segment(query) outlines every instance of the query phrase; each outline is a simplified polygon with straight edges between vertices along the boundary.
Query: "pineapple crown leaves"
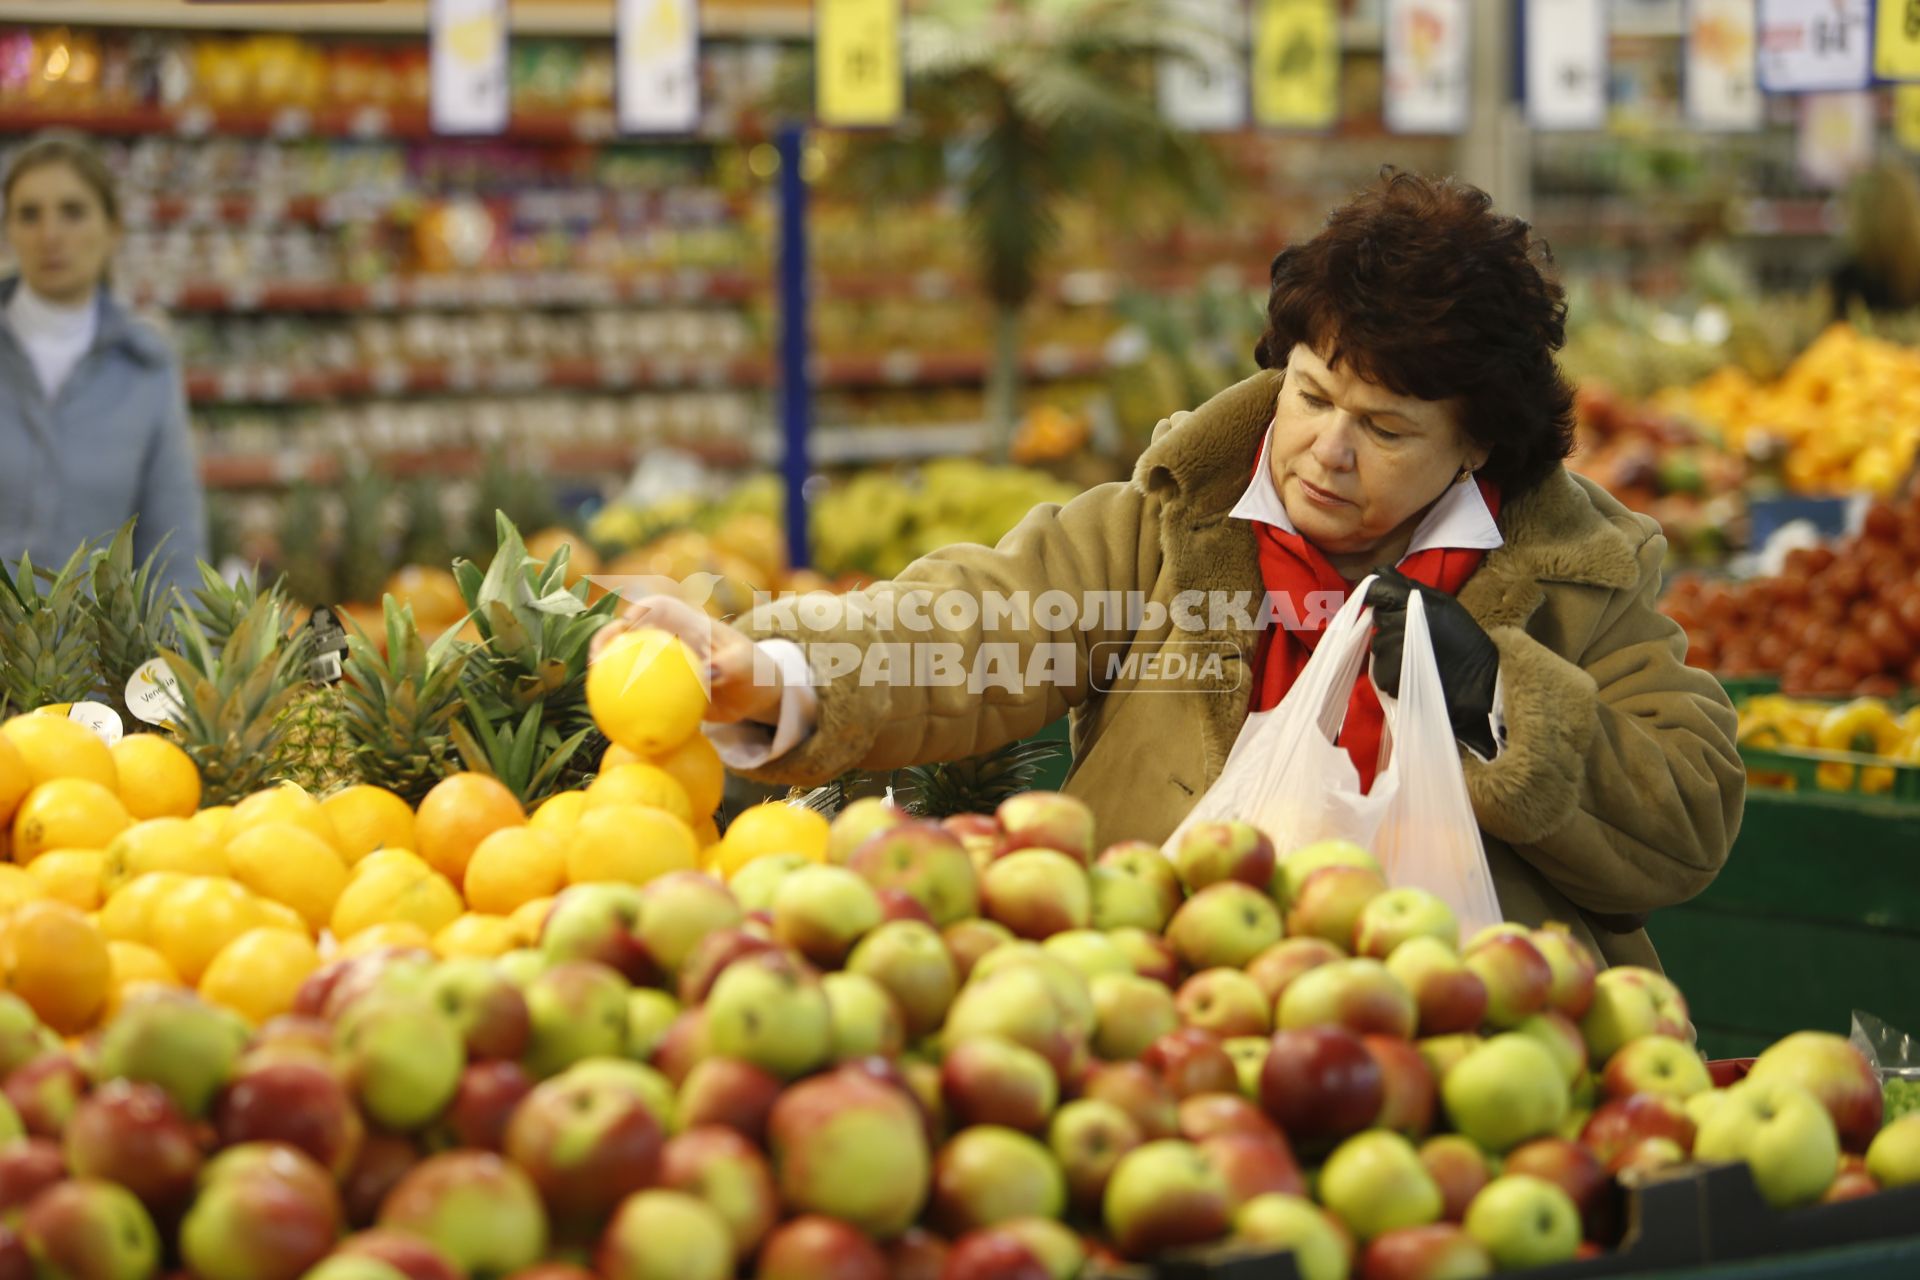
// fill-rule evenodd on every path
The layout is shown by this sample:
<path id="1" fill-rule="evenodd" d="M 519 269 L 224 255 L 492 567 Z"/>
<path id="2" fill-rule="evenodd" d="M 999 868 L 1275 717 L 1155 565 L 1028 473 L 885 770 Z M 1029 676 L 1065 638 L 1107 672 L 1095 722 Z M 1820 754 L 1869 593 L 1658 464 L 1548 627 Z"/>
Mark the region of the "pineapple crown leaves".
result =
<path id="1" fill-rule="evenodd" d="M 90 567 L 92 594 L 90 609 L 97 654 L 97 673 L 101 686 L 124 716 L 124 687 L 138 667 L 176 643 L 174 613 L 179 595 L 159 579 L 158 568 L 169 532 L 136 569 L 133 557 L 133 519 L 120 528 L 106 548 L 95 554 Z"/>
<path id="2" fill-rule="evenodd" d="M 618 600 L 610 595 L 588 605 L 584 585 L 565 586 L 568 552 L 564 547 L 544 564 L 531 558 L 517 529 L 504 513 L 497 513 L 498 550 L 484 573 L 469 560 L 456 561 L 453 573 L 486 649 L 482 663 L 492 678 L 486 682 L 502 706 L 517 714 L 543 700 L 554 704 L 557 711 L 569 713 L 584 696 L 584 680 L 591 638 L 612 616 Z"/>
<path id="3" fill-rule="evenodd" d="M 461 706 L 461 678 L 474 651 L 448 630 L 429 647 L 420 635 L 410 606 L 402 606 L 390 595 L 383 598 L 385 651 L 379 650 L 356 621 L 348 617 L 348 656 L 343 687 L 344 720 L 357 766 L 367 780 L 390 788 L 414 803 L 433 782 L 458 768 L 452 756 L 451 725 Z"/>
<path id="4" fill-rule="evenodd" d="M 960 813 L 992 811 L 1006 796 L 1031 789 L 1039 774 L 1067 747 L 1059 741 L 1044 739 L 1014 742 L 988 752 L 958 760 L 883 772 L 851 771 L 808 791 L 795 790 L 789 799 L 829 817 L 857 798 L 890 794 L 893 803 L 914 816 L 934 820 Z"/>
<path id="5" fill-rule="evenodd" d="M 464 720 L 456 720 L 450 728 L 465 768 L 497 779 L 528 806 L 552 794 L 564 769 L 593 730 L 584 727 L 563 740 L 557 730 L 542 723 L 545 706 L 536 702 L 513 725 L 510 717 L 495 724 L 469 710 Z"/>
<path id="6" fill-rule="evenodd" d="M 306 686 L 305 673 L 312 656 L 312 633 L 304 629 L 288 634 L 286 605 L 272 595 L 256 598 L 237 617 L 223 639 L 217 639 L 190 610 L 180 610 L 178 644 L 161 655 L 180 683 L 179 704 L 173 725 L 175 737 L 199 768 L 212 803 L 228 803 L 268 782 L 278 763 L 279 749 L 286 735 L 282 715 Z"/>
<path id="7" fill-rule="evenodd" d="M 0 710 L 21 711 L 49 703 L 78 701 L 95 691 L 94 636 L 86 591 L 88 583 L 87 568 L 96 548 L 93 543 L 83 543 L 57 572 L 38 567 L 24 554 L 12 572 L 0 561 Z"/>

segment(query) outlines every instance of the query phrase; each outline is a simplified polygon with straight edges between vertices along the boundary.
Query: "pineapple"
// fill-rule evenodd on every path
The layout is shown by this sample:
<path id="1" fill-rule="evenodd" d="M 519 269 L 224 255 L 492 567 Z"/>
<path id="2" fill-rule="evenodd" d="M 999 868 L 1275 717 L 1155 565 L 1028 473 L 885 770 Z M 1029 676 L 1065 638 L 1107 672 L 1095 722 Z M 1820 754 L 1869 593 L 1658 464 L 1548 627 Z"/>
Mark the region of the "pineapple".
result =
<path id="1" fill-rule="evenodd" d="M 440 778 L 460 768 L 451 733 L 453 719 L 463 706 L 460 681 L 472 651 L 447 632 L 429 648 L 421 638 L 411 610 L 387 596 L 383 599 L 386 646 L 384 656 L 357 626 L 349 637 L 350 654 L 343 688 L 345 728 L 351 742 L 355 769 L 363 781 L 387 788 L 415 805 Z"/>
<path id="2" fill-rule="evenodd" d="M 1023 740 L 971 757 L 878 774 L 854 770 L 812 790 L 795 789 L 788 797 L 829 816 L 856 798 L 884 794 L 890 787 L 895 804 L 917 816 L 934 820 L 962 813 L 992 813 L 1007 797 L 1031 789 L 1037 776 L 1066 746 L 1053 740 Z"/>
<path id="3" fill-rule="evenodd" d="M 464 719 L 455 721 L 450 729 L 466 769 L 496 778 L 530 808 L 559 791 L 572 789 L 567 771 L 594 730 L 590 726 L 582 728 L 563 740 L 556 729 L 542 723 L 542 706 L 536 702 L 515 722 L 508 718 L 495 725 L 468 705 Z"/>
<path id="4" fill-rule="evenodd" d="M 352 602 L 369 602 L 380 598 L 393 566 L 397 547 L 391 526 L 393 484 L 378 472 L 362 470 L 349 477 L 342 490 L 343 512 L 338 582 L 339 599 Z M 445 559 L 429 563 L 445 564 Z"/>
<path id="5" fill-rule="evenodd" d="M 349 726 L 346 693 L 341 682 L 322 682 L 310 678 L 300 683 L 282 718 L 285 735 L 282 746 L 282 774 L 320 799 L 359 780 L 352 734 Z"/>
<path id="6" fill-rule="evenodd" d="M 211 570 L 202 569 L 209 583 L 199 597 L 206 615 L 224 623 L 224 638 L 217 640 L 200 613 L 185 607 L 176 614 L 179 645 L 164 655 L 180 686 L 180 710 L 174 721 L 174 736 L 201 772 L 205 804 L 231 803 L 279 779 L 291 729 L 288 715 L 307 677 L 312 641 L 305 628 L 289 633 L 290 609 L 276 588 L 260 594 L 250 582 L 227 588 Z"/>
<path id="7" fill-rule="evenodd" d="M 336 601 L 337 582 L 331 555 L 326 545 L 326 522 L 322 496 L 312 484 L 303 482 L 290 489 L 285 502 L 278 535 L 279 553 L 278 560 L 288 592 L 296 600 L 312 604 Z"/>
<path id="8" fill-rule="evenodd" d="M 93 553 L 92 544 L 83 544 L 57 573 L 35 568 L 27 555 L 22 557 L 14 574 L 0 561 L 0 718 L 49 704 L 79 701 L 96 691 L 98 680 L 94 659 L 94 634 L 86 594 L 88 561 Z"/>
<path id="9" fill-rule="evenodd" d="M 98 685 L 129 731 L 145 727 L 130 712 L 125 701 L 125 689 L 136 670 L 176 643 L 172 616 L 177 598 L 172 591 L 164 589 L 155 577 L 158 549 L 136 570 L 133 563 L 132 540 L 134 522 L 130 521 L 120 529 L 106 549 L 95 557 L 91 569 L 92 599 L 90 607 Z"/>

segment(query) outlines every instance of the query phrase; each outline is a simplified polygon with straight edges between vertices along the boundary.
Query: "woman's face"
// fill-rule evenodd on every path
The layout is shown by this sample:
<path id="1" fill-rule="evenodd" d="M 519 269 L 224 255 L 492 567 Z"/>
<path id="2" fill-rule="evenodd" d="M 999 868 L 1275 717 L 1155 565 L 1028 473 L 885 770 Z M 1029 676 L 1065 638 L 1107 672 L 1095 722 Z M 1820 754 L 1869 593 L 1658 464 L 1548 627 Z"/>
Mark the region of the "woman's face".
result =
<path id="1" fill-rule="evenodd" d="M 1276 409 L 1269 455 L 1270 474 L 1297 531 L 1327 554 L 1359 556 L 1385 544 L 1442 496 L 1464 466 L 1479 467 L 1488 452 L 1465 435 L 1452 402 L 1423 401 L 1399 395 L 1354 376 L 1347 364 L 1333 370 L 1303 343 L 1293 347 Z"/>
<path id="2" fill-rule="evenodd" d="M 27 283 L 44 298 L 60 303 L 81 303 L 92 297 L 102 283 L 119 238 L 119 228 L 110 217 L 97 192 L 66 164 L 53 163 L 38 166 L 17 177 L 6 209 L 6 234 Z"/>

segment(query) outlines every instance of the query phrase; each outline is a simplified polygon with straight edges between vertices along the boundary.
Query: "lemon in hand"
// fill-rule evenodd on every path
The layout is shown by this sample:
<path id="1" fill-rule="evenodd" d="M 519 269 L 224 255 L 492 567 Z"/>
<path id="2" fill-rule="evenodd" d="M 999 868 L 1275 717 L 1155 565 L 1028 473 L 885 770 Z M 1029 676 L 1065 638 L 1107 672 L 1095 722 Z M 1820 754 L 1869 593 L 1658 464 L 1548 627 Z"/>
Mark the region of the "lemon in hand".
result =
<path id="1" fill-rule="evenodd" d="M 673 635 L 659 629 L 643 628 L 618 636 L 589 668 L 586 689 L 589 708 L 597 724 L 611 741 L 645 758 L 667 754 L 696 732 L 709 703 L 703 677 L 692 650 Z"/>

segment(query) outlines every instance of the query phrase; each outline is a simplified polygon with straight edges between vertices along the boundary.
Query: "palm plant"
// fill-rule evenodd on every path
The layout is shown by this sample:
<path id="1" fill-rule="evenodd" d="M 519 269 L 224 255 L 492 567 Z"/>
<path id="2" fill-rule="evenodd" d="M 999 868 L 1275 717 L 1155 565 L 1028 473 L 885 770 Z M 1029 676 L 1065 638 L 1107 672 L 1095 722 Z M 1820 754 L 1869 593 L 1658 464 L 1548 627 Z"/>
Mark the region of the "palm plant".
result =
<path id="1" fill-rule="evenodd" d="M 993 348 L 987 390 L 988 413 L 1000 459 L 1007 457 L 1020 395 L 1021 314 L 1036 290 L 1043 262 L 1059 238 L 1065 206 L 1069 201 L 1098 201 L 1102 216 L 1126 231 L 1162 226 L 1183 211 L 1216 211 L 1222 185 L 1217 157 L 1200 139 L 1171 128 L 1156 109 L 1153 68 L 1160 57 L 1193 58 L 1198 38 L 1170 0 L 1010 0 L 988 7 L 975 0 L 928 0 L 907 19 L 902 50 L 912 119 L 895 132 L 850 135 L 834 181 L 867 204 L 922 199 L 954 185 L 972 234 L 981 283 L 993 309 Z M 811 100 L 811 67 L 775 92 L 776 110 L 803 114 Z"/>

